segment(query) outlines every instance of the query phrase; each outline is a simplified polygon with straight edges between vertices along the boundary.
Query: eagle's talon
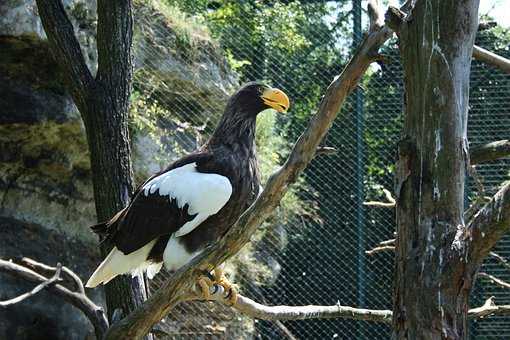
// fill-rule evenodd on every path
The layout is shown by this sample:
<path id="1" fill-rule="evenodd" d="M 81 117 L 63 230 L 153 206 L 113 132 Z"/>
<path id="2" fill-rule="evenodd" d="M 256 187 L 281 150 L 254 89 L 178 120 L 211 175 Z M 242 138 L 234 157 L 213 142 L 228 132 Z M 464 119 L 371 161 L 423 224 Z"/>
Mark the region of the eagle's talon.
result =
<path id="1" fill-rule="evenodd" d="M 225 276 L 222 276 L 221 280 L 217 282 L 219 285 L 223 287 L 224 291 L 226 292 L 225 297 L 227 301 L 226 305 L 232 306 L 236 304 L 237 300 L 237 289 L 229 282 Z"/>
<path id="2" fill-rule="evenodd" d="M 214 283 L 212 280 L 205 276 L 203 276 L 199 278 L 197 282 L 199 286 L 201 291 L 202 297 L 205 300 L 209 300 L 211 299 L 210 288 Z"/>
<path id="3" fill-rule="evenodd" d="M 202 276 L 198 279 L 197 283 L 200 288 L 202 295 L 202 300 L 211 300 L 211 295 L 216 294 L 218 289 L 215 285 L 223 287 L 224 296 L 227 305 L 232 306 L 236 304 L 237 300 L 237 290 L 228 280 L 221 269 L 215 269 L 212 274 L 208 273 Z M 211 287 L 215 287 L 215 291 L 211 294 Z"/>
<path id="4" fill-rule="evenodd" d="M 230 306 L 234 306 L 237 302 L 237 298 L 238 296 L 237 291 L 234 287 L 230 286 L 230 290 L 229 288 L 228 293 L 226 296 L 227 302 L 226 304 Z"/>

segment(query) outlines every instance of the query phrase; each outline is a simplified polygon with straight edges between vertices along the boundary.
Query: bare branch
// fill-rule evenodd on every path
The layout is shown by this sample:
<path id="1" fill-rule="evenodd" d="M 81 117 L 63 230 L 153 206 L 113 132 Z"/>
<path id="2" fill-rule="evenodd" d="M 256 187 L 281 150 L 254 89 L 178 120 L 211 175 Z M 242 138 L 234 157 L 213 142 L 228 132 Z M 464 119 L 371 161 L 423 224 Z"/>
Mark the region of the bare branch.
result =
<path id="1" fill-rule="evenodd" d="M 510 181 L 502 186 L 500 190 L 494 195 L 490 201 L 477 212 L 471 221 L 468 226 L 468 231 L 471 236 L 471 245 L 470 250 L 474 260 L 481 262 L 489 253 L 493 247 L 510 229 Z"/>
<path id="2" fill-rule="evenodd" d="M 510 262 L 502 256 L 494 252 L 490 252 L 489 255 L 491 257 L 495 259 L 507 269 L 509 269 L 510 271 Z"/>
<path id="3" fill-rule="evenodd" d="M 93 325 L 97 339 L 102 339 L 109 326 L 107 318 L 102 308 L 94 304 L 85 294 L 78 292 L 74 292 L 65 287 L 60 284 L 53 283 L 45 286 L 51 292 L 59 296 L 83 312 Z M 5 272 L 16 277 L 32 282 L 43 283 L 47 282 L 51 279 L 36 272 L 24 266 L 13 263 L 13 262 L 0 259 L 0 272 Z M 24 259 L 36 267 L 40 268 L 49 267 L 30 259 Z M 60 272 L 57 265 L 56 272 Z"/>
<path id="4" fill-rule="evenodd" d="M 395 246 L 377 246 L 370 250 L 365 251 L 365 254 L 368 255 L 373 255 L 377 253 L 388 251 L 393 251 L 395 250 Z"/>
<path id="5" fill-rule="evenodd" d="M 282 321 L 293 320 L 318 319 L 345 318 L 345 319 L 362 320 L 387 323 L 391 322 L 392 312 L 389 310 L 373 310 L 343 306 L 339 304 L 328 306 L 311 305 L 303 306 L 287 306 L 283 305 L 275 306 L 269 306 L 261 304 L 239 294 L 236 304 L 231 307 L 244 314 L 253 318 L 264 320 L 274 321 L 278 320 Z M 222 286 L 214 285 L 214 294 L 211 294 L 211 299 L 224 304 L 228 306 L 229 301 Z"/>
<path id="6" fill-rule="evenodd" d="M 489 161 L 491 161 L 510 156 L 510 140 L 501 140 L 481 145 L 475 146 L 470 149 L 470 156 L 471 164 L 477 164 Z"/>
<path id="7" fill-rule="evenodd" d="M 78 40 L 76 38 L 72 24 L 69 19 L 60 0 L 36 0 L 38 11 L 54 56 L 63 70 L 71 93 L 77 105 L 80 109 L 84 107 L 88 91 L 94 81 L 89 69 L 85 62 Z"/>
<path id="8" fill-rule="evenodd" d="M 487 299 L 483 306 L 476 308 L 470 309 L 468 312 L 468 317 L 473 318 L 483 318 L 488 316 L 497 315 L 510 315 L 510 305 L 505 305 L 497 306 L 494 302 L 494 297 L 489 297 L 491 298 Z"/>
<path id="9" fill-rule="evenodd" d="M 371 206 L 388 208 L 392 208 L 396 206 L 396 201 L 390 191 L 384 188 L 382 189 L 388 202 L 371 201 L 363 202 L 363 205 L 367 206 Z"/>
<path id="10" fill-rule="evenodd" d="M 503 72 L 510 73 L 510 60 L 507 59 L 485 49 L 475 45 L 473 48 L 473 57 L 478 60 L 486 63 L 496 67 L 503 71 Z"/>
<path id="11" fill-rule="evenodd" d="M 317 306 L 313 305 L 305 306 L 269 306 L 261 304 L 243 296 L 239 295 L 237 303 L 231 307 L 244 314 L 257 319 L 276 321 L 313 319 L 339 318 L 386 323 L 390 323 L 392 318 L 392 311 L 388 310 L 372 310 L 335 305 L 331 306 Z M 505 305 L 497 306 L 494 302 L 494 297 L 491 297 L 480 307 L 470 309 L 467 315 L 471 318 L 481 318 L 492 315 L 510 315 L 510 305 Z M 228 300 L 222 286 L 215 287 L 215 293 L 211 295 L 213 300 L 223 304 L 228 305 Z"/>
<path id="12" fill-rule="evenodd" d="M 7 307 L 18 303 L 24 300 L 34 296 L 41 291 L 46 288 L 56 283 L 60 278 L 61 270 L 62 268 L 60 263 L 58 263 L 56 268 L 55 273 L 52 277 L 44 281 L 35 287 L 30 291 L 26 293 L 20 295 L 12 299 L 4 301 L 0 301 L 0 307 Z"/>
<path id="13" fill-rule="evenodd" d="M 506 289 L 510 288 L 510 283 L 508 283 L 505 281 L 494 276 L 483 272 L 479 272 L 477 275 L 478 277 L 482 277 L 490 281 L 491 281 L 501 287 Z"/>
<path id="14" fill-rule="evenodd" d="M 372 310 L 357 308 L 342 306 L 341 305 L 323 306 L 310 305 L 306 306 L 268 306 L 260 304 L 248 298 L 242 296 L 238 296 L 238 302 L 232 307 L 240 312 L 251 317 L 266 320 L 293 320 L 316 319 L 342 318 L 358 320 L 362 320 L 391 323 L 391 311 L 387 310 Z"/>
<path id="15" fill-rule="evenodd" d="M 130 338 L 135 340 L 148 333 L 155 323 L 159 322 L 177 304 L 183 300 L 182 292 L 188 291 L 197 279 L 201 270 L 214 268 L 235 254 L 249 241 L 251 236 L 259 225 L 270 216 L 291 184 L 295 182 L 300 174 L 313 158 L 317 148 L 336 117 L 347 96 L 351 93 L 368 67 L 373 61 L 372 56 L 377 55 L 377 51 L 392 34 L 388 28 L 384 27 L 366 35 L 357 51 L 339 76 L 329 86 L 322 100 L 317 113 L 311 120 L 306 130 L 299 138 L 283 167 L 277 171 L 269 178 L 263 191 L 255 202 L 228 231 L 221 240 L 206 249 L 190 263 L 176 271 L 172 277 L 167 280 L 157 292 L 150 297 L 147 301 L 128 316 L 111 327 L 106 335 L 107 339 Z"/>
<path id="16" fill-rule="evenodd" d="M 393 202 L 389 202 L 371 201 L 370 201 L 363 202 L 363 205 L 368 206 L 380 207 L 385 208 L 394 208 L 396 205 L 397 204 Z"/>
<path id="17" fill-rule="evenodd" d="M 379 245 L 383 246 L 386 245 L 395 245 L 396 241 L 396 239 L 390 239 L 388 240 L 379 242 Z"/>
<path id="18" fill-rule="evenodd" d="M 36 261 L 25 257 L 21 259 L 21 263 L 25 266 L 29 268 L 34 268 L 32 269 L 46 272 L 55 273 L 59 267 L 52 267 L 42 263 Z M 85 291 L 83 283 L 79 277 L 71 270 L 64 266 L 60 266 L 62 272 L 66 274 L 72 281 L 74 283 L 75 287 L 80 293 L 85 294 Z"/>
<path id="19" fill-rule="evenodd" d="M 336 148 L 324 146 L 320 146 L 316 149 L 315 156 L 329 155 L 336 154 L 337 152 Z"/>

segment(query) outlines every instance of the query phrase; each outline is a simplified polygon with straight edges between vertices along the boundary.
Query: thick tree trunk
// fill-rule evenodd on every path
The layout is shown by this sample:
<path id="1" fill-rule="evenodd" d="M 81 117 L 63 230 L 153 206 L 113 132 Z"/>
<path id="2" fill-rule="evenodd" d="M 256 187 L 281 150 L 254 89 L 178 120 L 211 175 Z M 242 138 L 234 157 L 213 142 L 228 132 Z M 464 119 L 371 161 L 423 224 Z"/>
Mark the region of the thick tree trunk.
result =
<path id="1" fill-rule="evenodd" d="M 470 66 L 473 45 L 478 23 L 478 0 L 418 0 L 409 16 L 398 28 L 400 47 L 405 76 L 405 121 L 402 141 L 399 146 L 399 158 L 396 169 L 397 219 L 397 241 L 394 312 L 394 339 L 466 339 L 468 330 L 467 323 L 468 299 L 478 261 L 468 259 L 468 233 L 463 219 L 465 171 L 468 163 L 467 122 Z"/>
<path id="2" fill-rule="evenodd" d="M 95 79 L 91 74 L 85 63 L 71 24 L 68 19 L 60 0 L 37 0 L 38 8 L 44 28 L 56 59 L 61 65 L 66 75 L 66 82 L 73 99 L 81 113 L 85 125 L 90 154 L 97 217 L 99 221 L 107 220 L 127 205 L 133 190 L 132 170 L 127 122 L 132 79 L 132 56 L 131 52 L 133 16 L 131 0 L 121 1 L 97 0 L 98 24 L 97 34 L 98 56 L 98 70 Z M 110 319 L 115 309 L 120 308 L 125 316 L 145 301 L 145 292 L 143 284 L 140 280 L 123 276 L 112 281 L 106 287 L 107 306 Z M 104 256 L 109 250 L 107 244 L 101 248 Z"/>

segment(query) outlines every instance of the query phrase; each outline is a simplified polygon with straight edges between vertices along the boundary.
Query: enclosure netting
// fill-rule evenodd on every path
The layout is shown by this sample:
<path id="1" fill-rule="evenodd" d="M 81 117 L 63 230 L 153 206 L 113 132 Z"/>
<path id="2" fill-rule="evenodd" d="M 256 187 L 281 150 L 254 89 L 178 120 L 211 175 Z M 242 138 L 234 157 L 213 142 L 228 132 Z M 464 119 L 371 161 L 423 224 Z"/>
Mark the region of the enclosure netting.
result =
<path id="1" fill-rule="evenodd" d="M 337 154 L 318 156 L 306 170 L 295 194 L 301 205 L 297 212 L 290 211 L 285 218 L 274 218 L 263 226 L 245 252 L 235 260 L 232 279 L 237 283 L 242 294 L 269 305 L 332 305 L 337 304 L 374 309 L 391 309 L 393 254 L 391 250 L 369 255 L 364 252 L 394 237 L 395 220 L 394 209 L 363 205 L 367 201 L 387 201 L 383 188 L 393 192 L 393 173 L 396 149 L 402 122 L 403 85 L 396 42 L 392 41 L 383 48 L 384 62 L 371 68 L 354 94 L 350 96 L 322 145 L 337 149 Z M 209 53 L 225 55 L 231 68 L 237 68 L 236 83 L 258 79 L 285 90 L 291 99 L 293 105 L 288 115 L 278 116 L 272 128 L 274 134 L 284 136 L 288 142 L 274 152 L 281 163 L 291 144 L 303 130 L 327 86 L 346 62 L 355 41 L 361 39 L 357 25 L 362 12 L 350 6 L 350 1 L 338 2 L 211 2 L 169 1 L 171 10 L 182 14 L 181 20 L 197 22 L 206 26 L 214 47 Z M 299 339 L 389 339 L 391 328 L 386 324 L 342 319 L 271 322 L 253 320 L 218 304 L 198 302 L 181 304 L 161 325 L 160 337 L 176 339 L 284 338 Z M 471 146 L 510 137 L 510 77 L 494 68 L 475 61 L 472 68 L 469 126 L 469 140 Z M 218 107 L 203 100 L 197 106 L 196 97 L 208 98 L 209 93 L 189 93 L 162 80 L 158 89 L 150 91 L 145 87 L 153 68 L 141 64 L 135 75 L 135 92 L 147 102 L 160 106 L 165 114 L 176 119 L 182 125 L 193 126 L 203 142 L 219 118 Z M 506 159 L 475 167 L 486 191 L 482 194 L 470 180 L 466 205 L 470 204 L 480 195 L 491 195 L 508 176 L 510 161 Z M 476 339 L 510 339 L 510 319 L 506 317 L 492 317 L 473 322 L 471 334 Z M 510 291 L 480 279 L 470 305 L 477 306 L 490 296 L 495 296 L 497 303 L 510 303 Z M 510 56 L 507 39 L 503 44 L 494 28 L 479 32 L 478 44 L 504 56 Z M 135 30 L 153 29 L 153 35 L 174 35 L 172 22 L 155 28 L 152 22 L 164 19 L 155 17 L 135 22 Z M 141 44 L 143 54 L 171 70 L 174 63 L 161 52 L 161 45 Z M 510 279 L 509 271 L 493 260 L 488 260 L 482 270 L 503 279 Z M 184 133 L 175 137 L 183 152 L 191 151 L 199 143 L 192 135 Z M 176 52 L 174 57 L 184 62 L 201 64 L 196 55 Z M 510 238 L 499 242 L 497 253 L 508 258 L 510 254 Z M 299 48 L 287 51 L 278 32 L 284 31 Z M 288 10 L 289 20 L 264 18 L 262 14 L 275 15 Z M 176 77 L 194 79 L 197 75 L 176 68 Z M 292 26 L 291 13 L 304 14 L 300 26 Z M 199 75 L 199 81 L 219 70 L 205 68 Z M 169 273 L 157 276 L 156 282 L 161 282 Z M 210 89 L 227 94 L 231 89 Z M 198 46 L 202 55 L 210 50 Z M 297 38 L 291 36 L 292 31 L 301 34 Z M 224 7 L 232 6 L 229 13 Z M 307 26 L 307 20 L 315 22 Z"/>

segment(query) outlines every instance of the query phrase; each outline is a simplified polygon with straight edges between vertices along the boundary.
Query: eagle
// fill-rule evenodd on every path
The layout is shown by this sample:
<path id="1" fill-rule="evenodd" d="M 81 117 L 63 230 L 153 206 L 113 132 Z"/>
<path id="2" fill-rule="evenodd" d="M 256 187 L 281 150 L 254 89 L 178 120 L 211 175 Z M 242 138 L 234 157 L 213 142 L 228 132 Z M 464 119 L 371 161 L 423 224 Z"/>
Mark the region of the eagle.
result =
<path id="1" fill-rule="evenodd" d="M 260 189 L 260 177 L 255 144 L 256 116 L 265 109 L 273 109 L 279 112 L 286 112 L 290 105 L 288 96 L 282 91 L 259 82 L 251 82 L 244 85 L 230 97 L 218 125 L 209 140 L 197 150 L 173 162 L 164 170 L 152 176 L 137 188 L 129 205 L 117 213 L 110 220 L 90 227 L 105 241 L 114 246 L 112 250 L 92 274 L 85 286 L 92 288 L 108 282 L 119 275 L 129 273 L 136 275 L 145 271 L 151 280 L 164 266 L 167 270 L 174 271 L 186 264 L 210 244 L 221 238 L 258 196 Z M 205 275 L 199 279 L 198 283 L 206 299 L 209 295 L 209 287 L 216 283 L 225 287 L 231 301 L 235 301 L 235 291 L 225 277 L 221 268 L 215 268 L 211 275 Z"/>

